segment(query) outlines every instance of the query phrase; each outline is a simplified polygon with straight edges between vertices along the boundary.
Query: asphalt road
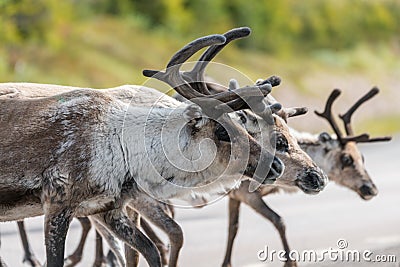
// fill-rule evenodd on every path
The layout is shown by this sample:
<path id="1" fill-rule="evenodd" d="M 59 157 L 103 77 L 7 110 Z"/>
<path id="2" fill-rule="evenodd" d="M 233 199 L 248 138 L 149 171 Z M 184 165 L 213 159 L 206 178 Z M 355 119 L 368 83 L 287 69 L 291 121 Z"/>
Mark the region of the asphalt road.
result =
<path id="1" fill-rule="evenodd" d="M 330 248 L 337 249 L 337 241 L 342 238 L 348 243 L 348 249 L 363 251 L 367 249 L 375 252 L 374 256 L 379 254 L 386 255 L 393 254 L 397 256 L 397 263 L 347 263 L 326 261 L 314 264 L 314 266 L 399 266 L 400 258 L 400 178 L 398 174 L 400 165 L 400 137 L 398 136 L 389 144 L 367 144 L 360 146 L 365 155 L 367 168 L 381 192 L 377 197 L 367 202 L 360 199 L 354 192 L 330 183 L 324 192 L 316 196 L 308 196 L 302 193 L 273 195 L 265 198 L 266 202 L 285 219 L 288 239 L 292 249 L 299 251 L 308 250 L 324 251 Z M 180 260 L 180 266 L 201 267 L 220 266 L 223 258 L 227 233 L 227 201 L 224 199 L 202 209 L 177 209 L 177 219 L 184 229 L 185 241 Z M 278 260 L 264 263 L 259 260 L 256 254 L 266 246 L 270 249 L 280 250 L 282 248 L 279 237 L 272 224 L 245 206 L 241 207 L 240 227 L 233 253 L 233 265 L 238 267 L 269 266 L 283 266 Z M 23 254 L 15 223 L 1 223 L 1 255 L 10 267 L 23 266 L 22 262 Z M 39 259 L 44 261 L 43 217 L 26 220 L 33 249 Z M 71 226 L 67 242 L 67 253 L 73 252 L 80 235 L 80 227 L 78 222 L 74 221 Z M 94 258 L 94 232 L 91 232 L 85 250 L 83 262 L 78 266 L 91 266 Z M 299 266 L 308 266 L 310 262 L 302 262 Z M 147 266 L 142 259 L 141 266 Z"/>

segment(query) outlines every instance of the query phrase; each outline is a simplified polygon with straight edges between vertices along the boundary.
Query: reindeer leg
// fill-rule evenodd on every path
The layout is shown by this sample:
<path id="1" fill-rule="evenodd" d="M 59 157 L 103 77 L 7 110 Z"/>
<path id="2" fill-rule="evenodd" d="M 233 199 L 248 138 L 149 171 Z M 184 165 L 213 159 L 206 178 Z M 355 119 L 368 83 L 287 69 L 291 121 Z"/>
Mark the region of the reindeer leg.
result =
<path id="1" fill-rule="evenodd" d="M 116 209 L 104 213 L 93 215 L 93 217 L 101 223 L 105 227 L 109 230 L 113 232 L 118 238 L 122 240 L 143 255 L 150 267 L 161 267 L 161 259 L 158 251 L 155 245 L 136 227 L 124 213 L 121 209 Z"/>
<path id="2" fill-rule="evenodd" d="M 7 267 L 7 266 L 3 260 L 2 259 L 0 255 L 0 267 Z M 0 238 L 0 248 L 1 246 L 1 236 Z"/>
<path id="3" fill-rule="evenodd" d="M 130 247 L 126 244 L 125 245 L 125 257 L 127 266 L 133 267 L 137 267 L 139 263 L 139 256 L 138 252 Z M 140 223 L 139 223 L 141 219 L 139 214 L 129 207 L 127 207 L 126 211 L 127 215 L 131 220 L 133 224 L 137 227 L 141 226 L 140 225 Z"/>
<path id="4" fill-rule="evenodd" d="M 177 265 L 180 250 L 183 244 L 183 233 L 181 227 L 177 224 L 175 220 L 170 217 L 169 216 L 162 205 L 157 201 L 147 195 L 143 194 L 136 198 L 131 200 L 130 203 L 139 213 L 145 217 L 155 225 L 165 232 L 168 236 L 170 241 L 171 246 L 170 253 L 169 262 L 168 266 L 172 267 Z"/>
<path id="5" fill-rule="evenodd" d="M 0 267 L 7 267 L 7 266 L 2 259 L 0 255 Z M 0 236 L 0 248 L 1 246 L 1 234 Z"/>
<path id="6" fill-rule="evenodd" d="M 117 267 L 118 266 L 124 266 L 126 265 L 124 256 L 121 247 L 119 243 L 115 237 L 112 232 L 105 227 L 95 218 L 94 219 L 91 215 L 90 220 L 96 229 L 96 258 L 94 266 L 98 263 L 103 262 L 104 257 L 103 250 L 103 243 L 102 239 L 105 239 L 110 248 L 109 254 L 107 256 L 107 263 L 111 266 Z"/>
<path id="7" fill-rule="evenodd" d="M 160 252 L 163 266 L 168 264 L 168 258 L 167 260 L 168 252 L 168 248 L 160 238 L 156 234 L 148 223 L 144 218 L 139 218 L 138 223 L 142 228 L 148 237 L 153 241 Z M 136 251 L 125 245 L 125 253 L 127 262 L 127 266 L 137 267 L 138 263 L 138 254 Z M 137 221 L 138 214 L 128 207 L 128 215 L 133 221 Z M 174 214 L 173 206 L 166 205 L 165 210 L 169 212 L 171 217 L 173 218 Z"/>
<path id="8" fill-rule="evenodd" d="M 168 265 L 168 257 L 169 249 L 167 245 L 159 238 L 147 221 L 143 218 L 141 218 L 140 221 L 140 225 L 146 234 L 155 244 L 159 250 L 159 251 L 161 255 L 163 265 Z M 168 213 L 171 218 L 175 218 L 175 212 L 173 206 L 166 203 L 160 203 L 164 210 Z"/>
<path id="9" fill-rule="evenodd" d="M 93 265 L 93 267 L 103 267 L 107 266 L 106 264 L 106 260 L 103 253 L 103 242 L 102 237 L 96 229 L 96 238 L 95 257 L 95 261 Z"/>
<path id="10" fill-rule="evenodd" d="M 57 205 L 49 205 L 49 206 L 45 213 L 45 239 L 46 251 L 47 265 L 45 266 L 52 267 L 62 267 L 64 263 L 64 259 L 65 241 L 66 237 L 69 227 L 71 221 L 73 217 L 73 212 L 70 208 L 60 207 Z"/>
<path id="11" fill-rule="evenodd" d="M 229 222 L 228 241 L 225 256 L 222 266 L 223 267 L 231 267 L 231 258 L 233 246 L 234 241 L 237 234 L 239 223 L 239 214 L 241 201 L 231 198 L 229 198 Z"/>
<path id="12" fill-rule="evenodd" d="M 167 265 L 168 263 L 168 258 L 167 260 L 168 252 L 168 246 L 164 244 L 164 243 L 157 235 L 153 230 L 146 220 L 145 220 L 142 218 L 141 217 L 140 224 L 140 225 L 148 237 L 154 242 L 158 249 L 160 253 L 162 260 L 163 265 Z"/>
<path id="13" fill-rule="evenodd" d="M 0 256 L 0 267 L 7 267 L 7 266 L 4 262 Z"/>
<path id="14" fill-rule="evenodd" d="M 127 266 L 133 267 L 137 267 L 139 262 L 139 253 L 126 244 L 125 245 L 125 255 Z"/>
<path id="15" fill-rule="evenodd" d="M 42 266 L 37 259 L 33 253 L 28 240 L 27 235 L 25 228 L 24 221 L 17 221 L 18 228 L 24 251 L 25 255 L 24 256 L 23 262 L 27 262 L 33 267 L 40 267 Z"/>
<path id="16" fill-rule="evenodd" d="M 284 265 L 286 267 L 294 267 L 298 265 L 295 261 L 291 261 L 289 257 L 290 249 L 286 236 L 286 228 L 282 218 L 274 211 L 262 200 L 262 196 L 258 193 L 254 192 L 255 193 L 247 193 L 243 199 L 243 201 L 257 212 L 267 219 L 271 221 L 280 234 L 281 240 L 285 251 L 285 255 L 288 260 Z"/>
<path id="17" fill-rule="evenodd" d="M 82 228 L 82 232 L 80 241 L 77 248 L 76 249 L 64 262 L 65 267 L 71 267 L 75 266 L 81 261 L 84 247 L 88 234 L 91 228 L 91 224 L 88 218 L 84 217 L 79 217 L 78 219 L 81 224 Z"/>

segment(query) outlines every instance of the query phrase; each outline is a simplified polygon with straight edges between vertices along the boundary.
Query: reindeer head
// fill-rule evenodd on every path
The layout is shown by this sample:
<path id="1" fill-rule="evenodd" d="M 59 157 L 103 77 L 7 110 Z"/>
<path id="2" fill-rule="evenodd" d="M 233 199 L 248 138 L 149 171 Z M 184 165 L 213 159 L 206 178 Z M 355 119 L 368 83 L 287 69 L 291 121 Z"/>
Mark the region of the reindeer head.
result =
<path id="1" fill-rule="evenodd" d="M 247 110 L 238 111 L 230 115 L 235 116 L 236 120 L 240 121 L 245 129 L 258 141 L 262 143 L 264 147 L 269 147 L 271 143 L 275 144 L 276 155 L 285 163 L 285 173 L 277 180 L 276 185 L 293 187 L 292 186 L 298 187 L 304 192 L 308 194 L 315 194 L 320 192 L 327 184 L 327 177 L 306 152 L 301 149 L 296 139 L 291 132 L 284 118 L 286 118 L 304 114 L 307 110 L 303 108 L 290 108 L 288 109 L 282 109 L 279 113 L 284 116 L 273 115 L 274 124 L 273 128 L 269 127 L 264 120 L 262 120 L 255 114 L 251 111 Z M 272 137 L 268 140 L 262 140 L 261 135 Z M 270 133 L 262 134 L 266 131 Z"/>
<path id="2" fill-rule="evenodd" d="M 355 135 L 351 125 L 351 117 L 357 108 L 377 94 L 380 90 L 375 87 L 355 103 L 344 115 L 339 115 L 344 124 L 346 136 L 344 136 L 337 124 L 332 114 L 332 105 L 342 91 L 335 89 L 328 98 L 324 112 L 320 113 L 315 111 L 317 115 L 327 120 L 335 132 L 336 137 L 332 137 L 326 133 L 319 134 L 319 143 L 324 147 L 323 151 L 324 155 L 321 155 L 321 160 L 325 161 L 326 171 L 330 179 L 340 184 L 353 190 L 364 200 L 368 200 L 377 195 L 378 190 L 372 180 L 365 168 L 363 156 L 357 147 L 357 143 L 361 143 L 385 141 L 391 140 L 391 137 L 386 137 L 370 138 L 368 134 Z"/>
<path id="3" fill-rule="evenodd" d="M 291 107 L 275 110 L 274 121 L 274 128 L 273 137 L 276 139 L 269 142 L 275 142 L 276 146 L 276 153 L 284 163 L 286 167 L 284 175 L 275 184 L 283 186 L 295 186 L 299 188 L 304 192 L 308 194 L 317 194 L 327 185 L 327 176 L 310 157 L 307 153 L 300 148 L 296 138 L 292 133 L 287 124 L 288 118 L 305 114 L 308 110 L 304 107 Z M 281 81 L 279 77 L 273 76 L 265 80 L 259 80 L 255 83 L 258 85 L 269 83 L 273 86 L 279 85 Z M 269 94 L 265 99 L 266 102 L 272 105 L 277 101 Z M 262 132 L 269 130 L 261 123 L 259 130 Z M 256 129 L 254 129 L 249 131 L 249 132 L 254 134 Z M 264 142 L 263 143 L 266 147 L 268 144 Z"/>
<path id="4" fill-rule="evenodd" d="M 239 166 L 244 156 L 248 156 L 247 164 L 244 170 L 245 175 L 263 183 L 272 183 L 283 174 L 284 164 L 276 157 L 267 151 L 236 122 L 229 117 L 227 113 L 247 108 L 250 100 L 260 109 L 260 113 L 267 119 L 272 120 L 270 108 L 261 100 L 271 92 L 272 88 L 270 84 L 239 88 L 233 91 L 227 91 L 212 95 L 208 90 L 203 77 L 207 62 L 227 44 L 231 38 L 239 38 L 249 35 L 250 31 L 248 28 L 239 28 L 222 35 L 212 35 L 197 39 L 184 47 L 173 56 L 167 65 L 165 72 L 144 69 L 143 74 L 148 77 L 152 77 L 167 83 L 178 93 L 192 103 L 187 107 L 185 112 L 188 123 L 186 128 L 191 129 L 191 139 L 195 143 L 199 143 L 206 139 L 213 140 L 217 150 L 216 157 L 213 163 L 225 166 L 232 157 Z M 181 72 L 180 68 L 183 63 L 199 50 L 210 45 L 190 72 Z M 247 147 L 248 155 L 243 155 L 246 151 L 241 152 L 238 148 Z"/>

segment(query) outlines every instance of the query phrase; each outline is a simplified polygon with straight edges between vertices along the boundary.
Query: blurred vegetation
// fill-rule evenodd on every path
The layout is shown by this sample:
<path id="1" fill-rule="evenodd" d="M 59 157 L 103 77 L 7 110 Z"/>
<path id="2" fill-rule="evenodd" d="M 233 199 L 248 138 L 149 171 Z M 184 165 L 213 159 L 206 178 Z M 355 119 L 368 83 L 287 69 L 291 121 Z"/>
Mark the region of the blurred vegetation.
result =
<path id="1" fill-rule="evenodd" d="M 151 1 L 137 0 L 0 0 L 0 82 L 17 81 L 65 84 L 80 86 L 109 87 L 127 83 L 140 83 L 145 80 L 140 73 L 143 68 L 161 69 L 171 55 L 186 42 L 194 38 L 211 33 L 222 33 L 233 27 L 248 26 L 254 30 L 251 37 L 234 43 L 218 57 L 218 61 L 236 67 L 254 79 L 276 73 L 303 94 L 315 96 L 317 91 L 310 89 L 310 82 L 304 70 L 311 76 L 330 74 L 341 75 L 363 75 L 379 83 L 386 77 L 400 77 L 400 3 L 396 0 L 340 0 L 332 1 L 310 0 L 306 1 L 286 0 L 264 0 L 260 1 L 234 0 L 155 0 Z M 313 85 L 327 86 L 331 84 L 313 80 Z"/>
<path id="2" fill-rule="evenodd" d="M 333 51 L 354 49 L 362 43 L 374 47 L 384 44 L 398 46 L 400 33 L 400 4 L 398 0 L 383 0 L 377 1 L 349 0 L 326 1 L 314 0 L 305 1 L 287 0 L 274 0 L 252 1 L 251 4 L 244 0 L 200 0 L 196 1 L 180 0 L 155 0 L 151 1 L 135 0 L 67 0 L 63 1 L 51 0 L 0 0 L 0 38 L 2 55 L 7 57 L 6 63 L 12 66 L 16 64 L 18 54 L 29 48 L 42 48 L 55 53 L 73 46 L 85 45 L 85 40 L 77 40 L 73 45 L 70 38 L 87 39 L 86 33 L 78 32 L 83 29 L 97 31 L 89 34 L 95 39 L 104 34 L 110 25 L 102 24 L 105 29 L 95 28 L 106 19 L 111 24 L 119 23 L 122 31 L 131 28 L 132 34 L 123 40 L 131 43 L 144 41 L 136 36 L 137 32 L 153 37 L 163 45 L 172 40 L 185 40 L 209 33 L 223 32 L 230 28 L 246 25 L 251 27 L 255 33 L 252 37 L 239 42 L 241 48 L 261 51 L 277 56 L 291 56 L 304 55 L 332 50 Z M 111 35 L 118 35 L 119 29 Z M 110 40 L 118 40 L 112 36 Z M 131 52 L 136 56 L 135 51 Z M 167 53 L 172 53 L 166 49 Z"/>

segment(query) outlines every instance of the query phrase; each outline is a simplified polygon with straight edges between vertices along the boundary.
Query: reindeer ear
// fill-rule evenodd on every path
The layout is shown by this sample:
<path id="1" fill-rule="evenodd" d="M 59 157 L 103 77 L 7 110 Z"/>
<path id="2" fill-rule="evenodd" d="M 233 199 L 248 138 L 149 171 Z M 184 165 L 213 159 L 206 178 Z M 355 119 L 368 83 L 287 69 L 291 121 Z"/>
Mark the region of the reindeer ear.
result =
<path id="1" fill-rule="evenodd" d="M 323 132 L 319 135 L 318 139 L 322 142 L 327 142 L 332 140 L 332 138 L 327 132 Z"/>
<path id="2" fill-rule="evenodd" d="M 183 113 L 183 115 L 185 119 L 188 123 L 189 124 L 196 128 L 200 128 L 202 126 L 200 125 L 203 117 L 203 113 L 202 110 L 198 105 L 194 104 L 189 104 L 185 109 Z"/>

